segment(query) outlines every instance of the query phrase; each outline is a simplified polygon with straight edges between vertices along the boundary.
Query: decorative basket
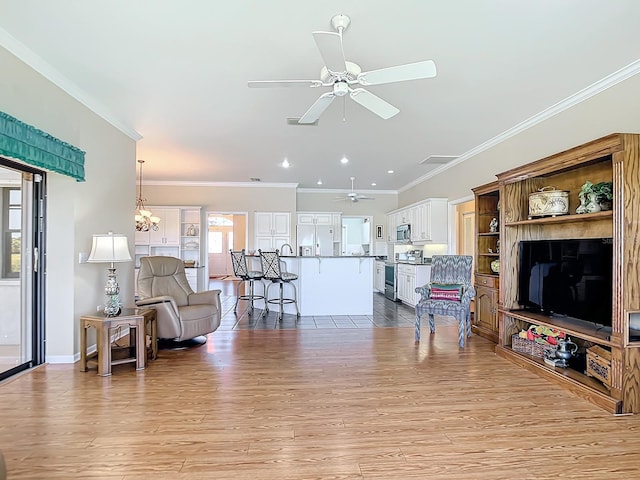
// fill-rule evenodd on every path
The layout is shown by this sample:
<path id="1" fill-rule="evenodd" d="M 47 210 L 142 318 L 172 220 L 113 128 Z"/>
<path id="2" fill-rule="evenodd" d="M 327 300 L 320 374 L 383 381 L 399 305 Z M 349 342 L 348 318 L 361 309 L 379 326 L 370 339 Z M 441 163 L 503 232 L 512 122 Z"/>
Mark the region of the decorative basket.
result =
<path id="1" fill-rule="evenodd" d="M 595 377 L 609 387 L 611 386 L 611 352 L 599 346 L 593 346 L 586 349 L 586 372 L 587 376 Z"/>
<path id="2" fill-rule="evenodd" d="M 529 220 L 533 217 L 552 216 L 568 214 L 569 208 L 568 191 L 556 190 L 555 187 L 548 186 L 540 189 L 536 192 L 529 194 Z"/>
<path id="3" fill-rule="evenodd" d="M 517 352 L 526 354 L 541 358 L 545 357 L 545 351 L 550 351 L 555 353 L 557 346 L 541 343 L 521 337 L 517 334 L 513 334 L 512 337 L 512 350 Z"/>

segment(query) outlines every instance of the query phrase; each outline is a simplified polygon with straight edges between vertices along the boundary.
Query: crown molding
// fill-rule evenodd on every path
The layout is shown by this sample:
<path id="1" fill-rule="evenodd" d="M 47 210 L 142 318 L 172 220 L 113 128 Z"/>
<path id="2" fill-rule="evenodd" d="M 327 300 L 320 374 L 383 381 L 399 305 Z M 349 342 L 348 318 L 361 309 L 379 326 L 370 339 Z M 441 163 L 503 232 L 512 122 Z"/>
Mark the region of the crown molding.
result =
<path id="1" fill-rule="evenodd" d="M 319 193 L 323 194 L 328 193 L 349 193 L 353 191 L 350 189 L 326 189 L 304 188 L 298 188 L 298 193 Z M 356 189 L 356 193 L 369 194 L 397 195 L 398 191 L 392 190 L 370 190 Z"/>
<path id="2" fill-rule="evenodd" d="M 115 115 L 104 105 L 94 99 L 61 73 L 6 31 L 0 27 L 0 45 L 41 75 L 77 100 L 83 105 L 132 139 L 137 141 L 143 138 L 141 134 L 115 117 Z"/>
<path id="3" fill-rule="evenodd" d="M 236 187 L 251 188 L 289 188 L 296 189 L 299 183 L 280 183 L 258 182 L 224 182 L 202 181 L 145 181 L 143 182 L 145 186 L 163 186 L 186 187 L 225 187 L 232 188 Z"/>
<path id="4" fill-rule="evenodd" d="M 467 160 L 548 119 L 640 73 L 640 58 L 630 64 L 616 71 L 600 80 L 551 106 L 498 135 L 470 150 L 448 163 L 434 169 L 399 189 L 399 192 L 403 192 Z"/>

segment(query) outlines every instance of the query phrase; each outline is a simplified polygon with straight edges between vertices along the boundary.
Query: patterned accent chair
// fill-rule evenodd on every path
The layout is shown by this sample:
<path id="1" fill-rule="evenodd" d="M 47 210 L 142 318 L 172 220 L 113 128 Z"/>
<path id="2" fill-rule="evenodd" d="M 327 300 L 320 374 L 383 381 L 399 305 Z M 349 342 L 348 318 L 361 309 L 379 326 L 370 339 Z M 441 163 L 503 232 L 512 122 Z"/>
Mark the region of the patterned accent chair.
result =
<path id="1" fill-rule="evenodd" d="M 237 307 L 240 300 L 251 302 L 248 312 L 250 316 L 253 313 L 255 300 L 261 300 L 265 299 L 266 287 L 262 280 L 264 276 L 262 271 L 253 270 L 249 270 L 245 252 L 245 248 L 240 251 L 236 251 L 230 250 L 231 259 L 234 273 L 235 276 L 240 279 L 236 286 L 236 301 L 234 307 L 234 312 L 237 312 Z M 256 281 L 262 284 L 263 295 L 255 294 L 254 289 L 254 285 Z M 248 293 L 246 290 L 244 294 L 240 294 L 240 288 L 243 283 L 248 283 Z M 260 317 L 269 310 L 266 309 L 261 312 Z"/>
<path id="2" fill-rule="evenodd" d="M 458 320 L 458 342 L 460 347 L 464 347 L 465 341 L 465 336 L 471 336 L 470 308 L 471 299 L 475 297 L 476 293 L 472 283 L 472 256 L 452 255 L 433 255 L 430 283 L 415 289 L 416 293 L 421 293 L 421 298 L 416 306 L 415 337 L 416 342 L 420 340 L 421 317 L 428 313 L 430 332 L 435 333 L 435 326 L 434 315 L 452 316 Z M 462 294 L 459 300 L 435 299 L 431 298 L 432 290 L 431 286 L 436 283 L 448 285 L 462 285 Z"/>
<path id="3" fill-rule="evenodd" d="M 267 290 L 265 295 L 267 299 L 265 303 L 267 305 L 270 303 L 279 305 L 279 320 L 283 319 L 283 308 L 284 304 L 295 304 L 296 316 L 300 316 L 297 303 L 297 294 L 296 287 L 293 281 L 298 279 L 298 275 L 281 270 L 281 262 L 278 250 L 272 251 L 263 251 L 259 249 L 258 251 L 260 255 L 262 270 L 265 279 L 273 282 L 267 286 Z M 275 283 L 279 284 L 279 297 L 275 299 L 269 299 L 268 290 Z M 293 289 L 293 296 L 288 298 L 284 298 L 284 284 L 289 284 Z"/>

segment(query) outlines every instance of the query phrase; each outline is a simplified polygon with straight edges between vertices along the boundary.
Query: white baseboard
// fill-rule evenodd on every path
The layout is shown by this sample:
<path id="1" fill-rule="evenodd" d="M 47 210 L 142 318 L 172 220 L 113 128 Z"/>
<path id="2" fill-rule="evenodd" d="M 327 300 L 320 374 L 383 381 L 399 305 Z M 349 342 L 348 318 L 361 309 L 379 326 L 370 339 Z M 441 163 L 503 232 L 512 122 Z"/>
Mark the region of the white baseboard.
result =
<path id="1" fill-rule="evenodd" d="M 46 359 L 45 362 L 51 364 L 72 364 L 78 362 L 80 359 L 80 352 L 77 352 L 72 355 L 46 355 Z M 112 335 L 111 341 L 112 343 L 117 340 L 126 336 L 129 334 L 129 327 L 125 327 L 116 334 Z M 88 346 L 87 349 L 87 354 L 91 354 L 97 351 L 97 347 L 95 343 Z"/>

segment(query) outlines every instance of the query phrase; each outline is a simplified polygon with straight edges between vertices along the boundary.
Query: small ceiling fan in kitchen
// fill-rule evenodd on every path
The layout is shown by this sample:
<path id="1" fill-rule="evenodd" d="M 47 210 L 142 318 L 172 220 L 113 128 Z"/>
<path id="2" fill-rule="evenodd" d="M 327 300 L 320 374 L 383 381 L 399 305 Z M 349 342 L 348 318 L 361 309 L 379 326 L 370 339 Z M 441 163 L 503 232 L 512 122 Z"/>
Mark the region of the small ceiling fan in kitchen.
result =
<path id="1" fill-rule="evenodd" d="M 318 49 L 324 62 L 324 67 L 320 70 L 320 80 L 273 80 L 249 81 L 248 86 L 252 88 L 285 87 L 331 87 L 330 91 L 323 93 L 299 119 L 297 124 L 314 124 L 335 98 L 347 96 L 370 111 L 384 119 L 388 119 L 399 113 L 399 109 L 367 90 L 358 86 L 368 86 L 435 77 L 437 73 L 435 63 L 431 60 L 422 61 L 363 72 L 358 64 L 345 60 L 342 39 L 343 33 L 352 22 L 348 16 L 340 14 L 331 18 L 331 23 L 336 32 L 312 31 Z"/>
<path id="2" fill-rule="evenodd" d="M 336 201 L 351 201 L 352 203 L 356 203 L 361 200 L 375 200 L 375 197 L 369 197 L 363 194 L 356 193 L 354 189 L 354 185 L 355 177 L 350 177 L 351 183 L 351 191 L 346 196 L 336 197 Z"/>

